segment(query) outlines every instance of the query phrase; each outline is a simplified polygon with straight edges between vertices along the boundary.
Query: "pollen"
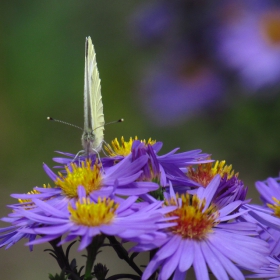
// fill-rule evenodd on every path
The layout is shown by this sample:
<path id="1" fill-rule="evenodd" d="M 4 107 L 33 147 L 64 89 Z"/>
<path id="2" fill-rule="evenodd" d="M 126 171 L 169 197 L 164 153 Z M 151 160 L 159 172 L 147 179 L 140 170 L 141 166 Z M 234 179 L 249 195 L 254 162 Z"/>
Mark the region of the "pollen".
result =
<path id="1" fill-rule="evenodd" d="M 195 170 L 192 166 L 188 167 L 188 170 L 187 175 L 189 178 L 205 187 L 209 184 L 214 177 L 218 174 L 223 178 L 223 177 L 227 176 L 227 180 L 233 177 L 234 176 L 238 177 L 238 173 L 234 174 L 234 170 L 232 170 L 232 165 L 225 165 L 226 161 L 216 161 L 213 166 L 213 163 L 198 164 L 196 169 Z"/>
<path id="2" fill-rule="evenodd" d="M 125 141 L 123 136 L 122 138 L 121 136 L 121 142 L 120 144 L 116 137 L 111 143 L 112 144 L 112 148 L 110 145 L 105 146 L 106 151 L 108 152 L 109 156 L 113 157 L 119 155 L 124 157 L 130 154 L 131 152 L 132 145 L 135 140 L 138 140 L 138 137 L 136 136 L 135 135 L 134 140 L 131 136 L 129 141 Z M 149 138 L 148 141 L 144 140 L 139 140 L 146 145 L 152 145 L 156 143 L 156 141 Z"/>
<path id="3" fill-rule="evenodd" d="M 32 200 L 30 199 L 19 199 L 17 200 L 21 203 L 26 203 L 30 202 L 31 204 Z M 33 190 L 27 193 L 28 194 L 40 194 L 40 192 L 34 189 Z M 45 188 L 51 188 L 50 184 L 46 185 L 45 183 L 43 186 Z"/>
<path id="4" fill-rule="evenodd" d="M 19 203 L 23 204 L 25 210 L 30 210 L 28 209 L 34 208 L 34 204 L 32 200 L 33 199 L 18 199 Z M 41 192 L 34 189 L 33 190 L 27 193 L 28 194 L 40 194 Z M 44 184 L 43 183 L 43 187 L 46 188 L 51 188 L 51 186 L 49 183 L 48 185 Z"/>
<path id="5" fill-rule="evenodd" d="M 89 226 L 90 227 L 110 224 L 114 219 L 116 215 L 115 212 L 119 205 L 114 202 L 115 201 L 108 198 L 98 198 L 98 202 L 96 203 L 90 201 L 89 198 L 85 198 L 81 201 L 77 201 L 74 209 L 70 204 L 68 208 L 71 215 L 71 220 L 75 223 L 79 225 Z"/>
<path id="6" fill-rule="evenodd" d="M 181 235 L 184 238 L 199 240 L 206 238 L 207 234 L 213 232 L 213 228 L 220 222 L 218 221 L 219 213 L 215 205 L 211 204 L 206 210 L 205 208 L 205 200 L 201 200 L 195 195 L 192 196 L 188 194 L 180 195 L 177 194 L 175 199 L 169 201 L 165 201 L 165 205 L 181 205 L 179 208 L 168 214 L 168 216 L 178 216 L 177 225 L 171 228 L 171 231 L 175 234 Z M 179 203 L 179 199 L 181 199 L 181 203 Z"/>
<path id="7" fill-rule="evenodd" d="M 102 179 L 101 166 L 96 162 L 93 166 L 91 160 L 87 160 L 81 163 L 81 167 L 74 163 L 71 163 L 70 168 L 66 166 L 66 175 L 59 174 L 59 178 L 54 183 L 63 190 L 64 194 L 70 198 L 78 198 L 77 190 L 78 186 L 83 186 L 85 190 L 87 195 L 96 190 L 99 190 L 102 185 Z"/>
<path id="8" fill-rule="evenodd" d="M 275 203 L 276 204 L 267 204 L 268 207 L 274 211 L 274 215 L 279 218 L 280 218 L 280 200 L 279 200 L 274 197 L 272 198 Z"/>

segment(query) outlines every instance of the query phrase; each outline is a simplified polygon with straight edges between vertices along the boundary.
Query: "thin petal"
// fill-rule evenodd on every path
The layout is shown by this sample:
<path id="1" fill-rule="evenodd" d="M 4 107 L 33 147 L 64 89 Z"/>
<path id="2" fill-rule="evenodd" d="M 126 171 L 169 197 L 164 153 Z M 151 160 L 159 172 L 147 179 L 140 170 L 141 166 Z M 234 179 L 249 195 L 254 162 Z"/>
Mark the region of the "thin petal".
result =
<path id="1" fill-rule="evenodd" d="M 229 278 L 225 270 L 224 269 L 223 265 L 213 253 L 208 246 L 206 242 L 201 242 L 201 244 L 202 252 L 207 263 L 209 267 L 217 279 L 225 279 L 223 280 L 229 279 Z"/>
<path id="2" fill-rule="evenodd" d="M 200 247 L 200 242 L 194 242 L 194 259 L 193 266 L 195 271 L 196 279 L 199 280 L 209 280 L 209 276 L 205 260 Z"/>
<path id="3" fill-rule="evenodd" d="M 193 241 L 189 239 L 185 239 L 182 245 L 183 247 L 182 255 L 181 259 L 179 263 L 179 270 L 183 272 L 183 271 L 187 271 L 191 266 L 193 264 L 194 256 L 194 245 Z"/>

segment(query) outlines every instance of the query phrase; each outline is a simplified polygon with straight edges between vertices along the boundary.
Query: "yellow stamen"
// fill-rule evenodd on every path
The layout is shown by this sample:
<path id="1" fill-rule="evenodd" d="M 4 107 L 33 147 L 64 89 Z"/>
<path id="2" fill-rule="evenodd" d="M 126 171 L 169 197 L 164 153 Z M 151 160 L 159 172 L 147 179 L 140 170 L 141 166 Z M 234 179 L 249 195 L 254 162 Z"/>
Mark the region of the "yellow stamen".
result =
<path id="1" fill-rule="evenodd" d="M 89 198 L 85 199 L 85 197 L 82 202 L 78 201 L 76 203 L 76 209 L 72 208 L 70 204 L 68 208 L 71 215 L 71 220 L 75 223 L 80 225 L 89 226 L 97 226 L 106 224 L 110 224 L 113 220 L 115 216 L 115 212 L 119 205 L 114 202 L 115 201 L 108 198 L 102 198 L 104 199 L 98 198 L 98 203 L 90 202 Z"/>
<path id="2" fill-rule="evenodd" d="M 279 200 L 274 197 L 272 198 L 275 203 L 274 205 L 272 204 L 267 204 L 268 207 L 274 211 L 274 215 L 279 218 L 280 216 L 280 200 Z"/>
<path id="3" fill-rule="evenodd" d="M 109 156 L 113 157 L 119 155 L 124 157 L 130 154 L 132 145 L 135 140 L 138 140 L 138 138 L 136 135 L 135 138 L 130 137 L 130 140 L 126 142 L 124 139 L 124 137 L 121 137 L 121 145 L 118 141 L 116 137 L 112 142 L 111 141 L 112 147 L 109 144 L 108 147 L 105 146 L 106 151 L 108 152 Z M 149 138 L 148 141 L 144 140 L 139 140 L 146 145 L 152 145 L 156 143 L 156 141 Z"/>
<path id="4" fill-rule="evenodd" d="M 188 169 L 187 176 L 194 181 L 202 185 L 203 186 L 207 186 L 215 176 L 215 175 L 219 174 L 222 177 L 227 176 L 227 180 L 233 177 L 234 176 L 238 177 L 238 173 L 234 174 L 234 170 L 232 170 L 232 165 L 225 165 L 225 161 L 218 162 L 220 161 L 216 161 L 214 165 L 213 167 L 212 164 L 214 163 L 209 163 L 201 164 L 197 165 L 197 168 L 195 170 L 192 166 L 188 167 Z"/>
<path id="5" fill-rule="evenodd" d="M 31 199 L 19 199 L 17 200 L 21 203 L 27 203 L 29 202 L 33 204 Z M 27 193 L 28 194 L 40 194 L 41 192 L 37 190 L 33 189 L 33 190 Z M 51 188 L 50 184 L 46 185 L 47 184 L 43 184 L 43 187 L 46 188 Z"/>
<path id="6" fill-rule="evenodd" d="M 101 167 L 97 162 L 92 166 L 92 160 L 86 160 L 86 162 L 82 162 L 81 167 L 71 162 L 71 171 L 67 166 L 66 169 L 67 175 L 65 176 L 59 173 L 59 177 L 55 182 L 56 185 L 62 189 L 65 195 L 71 198 L 78 198 L 77 191 L 78 186 L 83 186 L 85 189 L 87 195 L 91 193 L 91 192 L 95 190 L 99 190 L 102 185 L 102 180 Z"/>
<path id="7" fill-rule="evenodd" d="M 205 200 L 201 201 L 196 195 L 192 196 L 188 194 L 183 195 L 179 196 L 177 193 L 175 201 L 175 198 L 169 201 L 165 201 L 165 205 L 178 205 L 178 199 L 181 198 L 182 202 L 182 206 L 179 208 L 168 214 L 168 216 L 178 216 L 178 220 L 175 220 L 178 224 L 170 229 L 174 234 L 180 235 L 184 238 L 188 238 L 193 239 L 200 240 L 206 237 L 208 233 L 213 232 L 212 228 L 220 222 L 218 221 L 219 213 L 215 205 L 211 204 L 207 209 L 203 210 L 205 206 Z"/>

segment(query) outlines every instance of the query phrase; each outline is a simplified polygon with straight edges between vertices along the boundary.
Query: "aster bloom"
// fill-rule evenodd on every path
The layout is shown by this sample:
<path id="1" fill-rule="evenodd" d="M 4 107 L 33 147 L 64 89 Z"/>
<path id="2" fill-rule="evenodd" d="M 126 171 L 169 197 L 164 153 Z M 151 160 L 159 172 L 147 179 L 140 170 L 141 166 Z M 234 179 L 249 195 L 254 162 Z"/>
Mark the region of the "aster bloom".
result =
<path id="1" fill-rule="evenodd" d="M 268 237 L 265 233 L 264 235 L 269 241 L 273 243 L 272 247 L 276 246 L 274 242 L 279 243 L 279 239 L 277 236 L 277 231 L 279 236 L 280 226 L 280 185 L 278 181 L 280 179 L 269 178 L 262 182 L 260 181 L 256 182 L 256 188 L 260 194 L 260 197 L 264 205 L 254 205 L 246 204 L 241 207 L 244 209 L 249 210 L 247 215 L 243 218 L 249 220 L 251 218 L 247 216 L 251 216 L 256 221 L 262 229 L 266 228 L 265 232 L 269 231 L 268 232 Z"/>
<path id="2" fill-rule="evenodd" d="M 234 3 L 231 2 L 227 3 L 222 11 L 222 21 L 217 35 L 218 39 L 218 54 L 222 62 L 227 64 L 231 68 L 238 71 L 241 80 L 245 86 L 251 89 L 256 90 L 264 87 L 271 86 L 279 82 L 280 74 L 280 5 L 273 5 L 268 1 L 254 1 L 250 4 L 245 1 Z"/>
<path id="3" fill-rule="evenodd" d="M 173 222 L 168 223 L 169 218 L 164 218 L 165 215 L 175 209 L 174 206 L 162 208 L 162 203 L 160 201 L 142 208 L 138 211 L 130 211 L 130 207 L 134 204 L 138 197 L 132 196 L 125 200 L 118 200 L 117 204 L 113 199 L 107 198 L 99 198 L 97 202 L 90 201 L 86 194 L 86 190 L 82 187 L 79 187 L 79 198 L 73 207 L 70 203 L 67 211 L 63 210 L 58 210 L 47 203 L 37 199 L 32 200 L 42 212 L 37 213 L 33 213 L 29 211 L 22 211 L 22 215 L 34 222 L 38 223 L 38 226 L 31 229 L 23 229 L 24 232 L 43 235 L 42 238 L 30 242 L 27 244 L 37 244 L 56 239 L 66 234 L 66 238 L 57 245 L 59 245 L 80 237 L 81 239 L 79 250 L 86 248 L 92 241 L 95 236 L 102 234 L 124 238 L 127 240 L 133 240 L 133 238 L 141 239 L 141 235 L 145 240 L 147 234 L 153 234 L 157 235 L 157 229 L 164 228 L 177 224 Z"/>
<path id="4" fill-rule="evenodd" d="M 96 162 L 94 163 L 89 159 L 75 163 L 71 163 L 64 168 L 66 172 L 55 174 L 48 166 L 44 164 L 44 169 L 49 177 L 53 180 L 56 187 L 44 189 L 36 187 L 35 190 L 39 191 L 39 194 L 14 194 L 11 196 L 20 199 L 29 199 L 58 200 L 62 208 L 63 207 L 67 207 L 69 200 L 76 200 L 78 197 L 78 187 L 82 186 L 85 188 L 87 195 L 96 200 L 101 196 L 108 197 L 112 195 L 124 195 L 124 196 L 145 194 L 146 193 L 158 189 L 158 184 L 151 182 L 145 182 L 137 181 L 142 173 L 141 168 L 147 163 L 148 158 L 145 154 L 131 163 L 131 155 L 113 166 L 102 169 L 101 165 Z"/>
<path id="5" fill-rule="evenodd" d="M 174 185 L 178 184 L 192 186 L 200 186 L 197 183 L 189 179 L 183 172 L 187 166 L 200 163 L 209 162 L 209 155 L 201 153 L 201 150 L 194 150 L 181 153 L 176 153 L 179 148 L 177 148 L 164 155 L 158 155 L 158 153 L 162 147 L 162 142 L 157 142 L 150 139 L 146 142 L 145 140 L 138 141 L 136 136 L 135 139 L 130 138 L 130 139 L 127 143 L 122 137 L 120 145 L 116 138 L 112 143 L 112 147 L 106 148 L 112 158 L 107 158 L 103 165 L 109 164 L 109 162 L 113 163 L 121 160 L 127 156 L 132 154 L 132 160 L 135 160 L 139 157 L 147 154 L 148 158 L 147 164 L 142 167 L 143 172 L 140 179 L 146 181 L 156 181 L 163 187 L 167 186 L 171 180 Z"/>
<path id="6" fill-rule="evenodd" d="M 174 47 L 171 54 L 165 54 L 165 57 L 170 57 L 170 61 L 161 61 L 147 69 L 146 73 L 140 86 L 140 93 L 142 106 L 149 118 L 154 121 L 157 126 L 170 126 L 184 122 L 184 121 L 200 114 L 216 106 L 218 100 L 221 104 L 221 98 L 223 95 L 223 80 L 211 65 L 199 60 L 190 59 L 196 55 L 186 51 L 187 47 L 178 50 Z M 181 53 L 182 54 L 174 59 L 174 53 Z"/>
<path id="7" fill-rule="evenodd" d="M 169 215 L 178 217 L 177 225 L 171 228 L 166 229 L 168 235 L 155 255 L 148 265 L 143 275 L 142 279 L 148 279 L 156 270 L 160 268 L 159 279 L 167 279 L 174 273 L 173 279 L 184 279 L 189 268 L 193 266 L 197 279 L 209 279 L 208 267 L 217 279 L 228 279 L 229 276 L 235 279 L 245 279 L 238 266 L 248 270 L 257 269 L 268 263 L 266 256 L 269 250 L 266 242 L 257 237 L 256 225 L 246 222 L 239 222 L 234 219 L 243 214 L 244 212 L 238 210 L 243 201 L 234 201 L 223 207 L 218 209 L 213 202 L 213 198 L 220 183 L 220 176 L 216 175 L 206 188 L 199 188 L 196 195 L 184 194 L 180 196 L 175 194 L 171 187 L 170 195 L 166 195 L 166 204 L 179 206 Z M 153 245 L 150 246 L 138 244 L 135 248 L 136 251 L 141 251 L 148 248 L 152 249 Z"/>
<path id="8" fill-rule="evenodd" d="M 18 199 L 18 203 L 11 205 L 7 206 L 13 210 L 7 217 L 0 218 L 4 222 L 11 223 L 11 226 L 4 228 L 0 228 L 0 247 L 6 246 L 6 250 L 7 249 L 22 239 L 29 239 L 27 240 L 32 241 L 36 238 L 36 234 L 32 234 L 21 232 L 22 229 L 34 227 L 36 223 L 22 216 L 21 211 L 23 210 L 27 211 L 36 212 L 40 211 L 32 201 L 31 199 Z M 53 205 L 54 207 L 58 208 L 62 207 L 60 202 L 56 200 L 49 200 L 49 203 Z M 37 195 L 37 197 L 40 197 L 40 193 L 37 189 L 31 191 L 27 194 L 27 198 L 33 195 Z M 43 185 L 42 189 L 49 189 L 52 187 L 49 185 Z M 30 245 L 29 247 L 31 251 L 34 246 Z"/>
<path id="9" fill-rule="evenodd" d="M 140 157 L 131 164 L 129 157 L 120 163 L 106 169 L 105 174 L 97 163 L 92 163 L 91 160 L 80 161 L 79 164 L 71 163 L 65 168 L 67 173 L 59 173 L 57 176 L 48 166 L 44 164 L 44 168 L 46 172 L 55 183 L 56 187 L 36 187 L 30 192 L 26 194 L 12 194 L 11 196 L 18 199 L 19 203 L 8 206 L 14 210 L 5 218 L 1 220 L 11 224 L 11 226 L 0 230 L 0 247 L 6 246 L 8 248 L 20 240 L 26 238 L 31 241 L 36 238 L 36 234 L 20 232 L 23 229 L 31 229 L 36 223 L 22 216 L 22 209 L 27 210 L 33 213 L 39 214 L 41 210 L 33 203 L 33 199 L 42 200 L 51 207 L 62 211 L 67 209 L 69 202 L 74 204 L 78 197 L 78 192 L 79 186 L 84 186 L 87 196 L 91 199 L 97 201 L 99 196 L 108 197 L 114 194 L 121 195 L 136 195 L 154 191 L 158 188 L 158 185 L 152 182 L 136 182 L 143 171 L 138 170 L 147 162 L 147 156 Z"/>
<path id="10" fill-rule="evenodd" d="M 219 207 L 223 207 L 234 201 L 238 200 L 245 201 L 246 196 L 248 189 L 241 180 L 237 179 L 239 174 L 234 172 L 232 169 L 232 165 L 226 165 L 226 161 L 217 161 L 213 163 L 198 164 L 196 168 L 192 166 L 188 167 L 187 172 L 187 176 L 194 181 L 200 184 L 201 186 L 206 187 L 217 174 L 221 175 L 221 180 L 216 192 L 213 198 L 213 202 Z M 176 188 L 175 186 L 175 191 L 181 193 L 185 191 L 185 189 L 180 187 Z M 194 190 L 190 193 L 194 194 L 197 190 Z"/>
<path id="11" fill-rule="evenodd" d="M 192 117 L 203 113 L 211 108 L 216 108 L 217 103 L 222 104 L 221 99 L 224 93 L 224 84 L 222 75 L 217 71 L 217 67 L 212 63 L 212 47 L 213 41 L 212 30 L 208 33 L 209 28 L 214 24 L 215 20 L 213 14 L 215 8 L 215 4 L 206 5 L 199 2 L 188 2 L 180 0 L 175 2 L 166 0 L 145 4 L 136 11 L 133 24 L 134 31 L 132 35 L 134 39 L 136 35 L 142 39 L 137 38 L 140 46 L 144 43 L 145 47 L 150 43 L 157 43 L 158 54 L 145 69 L 142 81 L 140 81 L 140 89 L 137 96 L 149 120 L 154 122 L 157 126 L 170 126 L 181 123 Z M 185 20 L 189 18 L 189 22 Z M 211 36 L 211 40 L 207 37 Z"/>

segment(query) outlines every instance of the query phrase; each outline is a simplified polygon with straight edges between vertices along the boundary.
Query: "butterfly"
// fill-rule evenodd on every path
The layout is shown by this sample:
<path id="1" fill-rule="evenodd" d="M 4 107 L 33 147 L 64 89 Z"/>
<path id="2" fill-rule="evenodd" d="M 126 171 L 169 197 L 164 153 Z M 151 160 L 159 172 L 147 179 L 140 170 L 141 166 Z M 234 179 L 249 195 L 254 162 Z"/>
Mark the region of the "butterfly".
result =
<path id="1" fill-rule="evenodd" d="M 101 81 L 99 77 L 99 73 L 97 68 L 96 55 L 92 41 L 90 37 L 87 37 L 85 44 L 85 61 L 84 84 L 84 130 L 82 136 L 82 145 L 86 156 L 93 154 L 97 154 L 102 149 L 102 145 L 104 141 L 104 125 L 105 123 L 103 111 L 103 107 L 101 91 Z"/>

